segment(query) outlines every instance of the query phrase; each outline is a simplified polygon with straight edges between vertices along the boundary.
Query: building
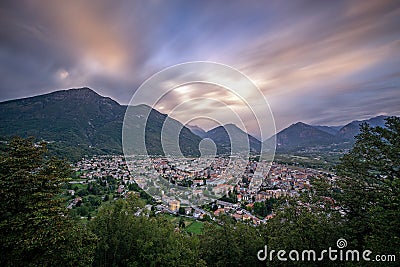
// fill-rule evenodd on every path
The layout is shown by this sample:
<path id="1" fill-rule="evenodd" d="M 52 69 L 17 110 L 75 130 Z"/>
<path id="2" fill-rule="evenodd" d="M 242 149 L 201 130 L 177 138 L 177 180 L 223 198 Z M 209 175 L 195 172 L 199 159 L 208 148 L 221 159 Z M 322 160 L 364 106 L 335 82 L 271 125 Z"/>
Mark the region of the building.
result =
<path id="1" fill-rule="evenodd" d="M 178 211 L 180 207 L 180 201 L 176 200 L 173 200 L 169 202 L 169 209 L 172 211 Z"/>

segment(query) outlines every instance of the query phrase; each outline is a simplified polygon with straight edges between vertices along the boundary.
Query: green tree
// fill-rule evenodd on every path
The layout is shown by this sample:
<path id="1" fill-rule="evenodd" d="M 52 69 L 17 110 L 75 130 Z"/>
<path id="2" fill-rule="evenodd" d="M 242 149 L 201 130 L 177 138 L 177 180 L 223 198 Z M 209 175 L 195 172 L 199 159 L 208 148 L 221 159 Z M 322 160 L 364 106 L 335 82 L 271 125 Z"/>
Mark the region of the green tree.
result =
<path id="1" fill-rule="evenodd" d="M 343 225 L 340 214 L 331 206 L 329 201 L 327 201 L 322 197 L 315 195 L 315 190 L 304 194 L 296 198 L 287 199 L 276 213 L 276 216 L 269 220 L 264 230 L 263 235 L 269 251 L 274 250 L 283 250 L 288 251 L 295 250 L 299 251 L 312 249 L 319 253 L 323 250 L 331 247 L 335 247 L 337 240 L 342 237 L 343 229 Z M 336 262 L 328 261 L 327 256 L 323 262 L 301 261 L 290 261 L 288 266 L 337 266 Z M 278 260 L 275 252 L 272 262 L 268 259 L 268 264 L 272 266 L 282 266 L 283 262 Z"/>
<path id="2" fill-rule="evenodd" d="M 222 226 L 214 223 L 205 223 L 204 231 L 200 237 L 200 252 L 201 256 L 206 262 L 208 266 L 264 266 L 265 264 L 257 259 L 257 252 L 264 247 L 265 244 L 261 234 L 260 229 L 244 223 L 236 223 L 231 217 L 225 216 L 221 217 Z"/>
<path id="3" fill-rule="evenodd" d="M 184 215 L 185 213 L 185 208 L 184 207 L 180 207 L 178 211 L 179 214 Z"/>
<path id="4" fill-rule="evenodd" d="M 95 238 L 82 227 L 77 225 L 69 217 L 62 198 L 60 198 L 61 192 L 61 185 L 66 181 L 70 174 L 69 164 L 54 158 L 45 158 L 46 149 L 45 144 L 35 145 L 32 139 L 13 138 L 0 156 L 0 217 L 0 247 L 1 253 L 0 266 L 53 266 L 57 265 L 72 266 L 86 266 L 92 261 Z"/>
<path id="5" fill-rule="evenodd" d="M 253 208 L 255 214 L 261 216 L 261 217 L 265 217 L 267 215 L 266 212 L 265 207 L 265 203 L 263 202 L 255 202 Z"/>
<path id="6" fill-rule="evenodd" d="M 185 222 L 182 216 L 179 221 L 179 228 L 184 228 L 185 226 Z"/>
<path id="7" fill-rule="evenodd" d="M 89 225 L 92 230 L 97 236 L 99 240 L 97 244 L 94 266 L 127 266 L 130 261 L 134 261 L 135 244 L 133 241 L 135 233 L 134 225 L 135 221 L 132 212 L 133 208 L 129 207 L 126 201 L 121 199 L 113 203 L 106 204 L 101 207 L 96 217 L 92 219 Z"/>
<path id="8" fill-rule="evenodd" d="M 375 253 L 396 254 L 396 258 L 400 258 L 400 151 L 400 117 L 391 117 L 386 120 L 386 128 L 378 127 L 372 128 L 366 124 L 361 125 L 361 132 L 356 138 L 356 142 L 352 150 L 342 158 L 338 168 L 338 173 L 341 177 L 337 183 L 335 198 L 345 214 L 349 236 L 353 237 L 354 243 L 353 245 L 360 249 L 369 249 Z"/>
<path id="9" fill-rule="evenodd" d="M 78 214 L 83 217 L 87 216 L 89 214 L 89 210 L 88 206 L 84 204 L 85 205 L 82 205 L 76 208 Z"/>
<path id="10" fill-rule="evenodd" d="M 174 224 L 162 217 L 148 217 L 143 214 L 138 215 L 138 211 L 143 209 L 143 202 L 135 198 L 125 200 L 121 199 L 102 207 L 96 217 L 90 223 L 90 227 L 99 239 L 95 257 L 94 266 L 200 266 L 203 264 L 198 255 L 198 248 L 199 244 L 198 239 L 194 236 L 190 236 L 183 231 L 177 231 Z"/>

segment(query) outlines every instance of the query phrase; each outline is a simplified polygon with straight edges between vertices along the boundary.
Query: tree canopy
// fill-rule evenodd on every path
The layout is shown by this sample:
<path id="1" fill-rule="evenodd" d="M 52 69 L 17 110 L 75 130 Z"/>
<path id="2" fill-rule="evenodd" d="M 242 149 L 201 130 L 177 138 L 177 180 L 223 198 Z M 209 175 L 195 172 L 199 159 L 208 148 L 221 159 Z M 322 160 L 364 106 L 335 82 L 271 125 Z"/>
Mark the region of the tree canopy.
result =
<path id="1" fill-rule="evenodd" d="M 14 138 L 0 155 L 0 249 L 2 254 L 0 265 L 5 266 L 53 266 L 59 264 L 65 266 L 87 266 L 92 260 L 92 252 L 94 248 L 95 236 L 87 233 L 83 227 L 74 223 L 69 217 L 63 201 L 60 197 L 61 185 L 69 178 L 69 166 L 64 162 L 54 158 L 45 157 L 46 149 L 45 144 L 35 144 L 32 139 Z"/>
<path id="2" fill-rule="evenodd" d="M 341 178 L 337 182 L 337 189 L 334 196 L 344 213 L 348 227 L 348 234 L 356 237 L 355 242 L 359 248 L 367 248 L 380 253 L 400 253 L 400 117 L 391 117 L 387 119 L 386 128 L 380 127 L 371 128 L 368 124 L 361 125 L 361 132 L 356 138 L 356 142 L 351 152 L 343 157 L 338 167 L 338 173 Z"/>

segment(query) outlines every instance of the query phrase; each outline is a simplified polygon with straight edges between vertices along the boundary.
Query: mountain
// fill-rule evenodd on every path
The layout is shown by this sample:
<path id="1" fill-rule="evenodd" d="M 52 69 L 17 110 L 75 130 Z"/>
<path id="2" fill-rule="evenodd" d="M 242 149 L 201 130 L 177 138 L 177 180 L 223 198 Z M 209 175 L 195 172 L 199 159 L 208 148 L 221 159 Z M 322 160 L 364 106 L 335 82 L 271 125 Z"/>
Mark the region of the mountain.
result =
<path id="1" fill-rule="evenodd" d="M 353 121 L 346 125 L 341 128 L 336 135 L 339 138 L 348 141 L 354 141 L 354 136 L 355 136 L 360 133 L 360 124 L 364 123 L 368 123 L 371 127 L 377 127 L 375 126 L 385 127 L 385 119 L 389 117 L 387 116 L 378 116 L 365 120 L 359 121 L 357 120 Z"/>
<path id="2" fill-rule="evenodd" d="M 323 145 L 333 143 L 335 140 L 335 136 L 317 128 L 317 127 L 306 124 L 302 122 L 298 122 L 279 132 L 276 136 L 276 142 L 277 150 L 289 150 L 297 148 L 306 147 L 314 145 Z"/>
<path id="3" fill-rule="evenodd" d="M 194 134 L 186 127 L 178 121 L 146 105 L 142 104 L 143 105 L 129 106 L 127 112 L 128 116 L 134 116 L 135 120 L 126 120 L 124 127 L 126 127 L 143 129 L 145 126 L 145 141 L 147 153 L 151 155 L 164 155 L 164 151 L 169 154 L 176 154 L 181 153 L 186 156 L 200 156 L 199 145 L 202 138 Z M 125 142 L 133 142 L 132 148 L 138 147 L 135 143 L 143 139 L 135 137 L 129 140 L 129 134 L 125 137 L 128 138 Z M 135 135 L 144 134 L 134 130 L 130 132 Z M 162 138 L 161 134 L 162 130 L 164 136 L 163 143 L 161 142 Z M 177 136 L 178 138 L 178 144 L 174 145 Z M 137 125 L 129 125 L 132 123 Z M 146 119 L 148 113 L 147 122 Z"/>
<path id="4" fill-rule="evenodd" d="M 63 156 L 74 160 L 78 159 L 84 155 L 122 153 L 122 125 L 127 106 L 121 105 L 110 98 L 101 96 L 89 88 L 81 88 L 58 91 L 33 97 L 8 101 L 0 103 L 0 135 L 4 139 L 17 135 L 24 137 L 33 136 L 38 140 L 44 140 L 49 142 L 48 146 L 50 151 L 59 156 Z M 152 109 L 146 126 L 150 133 L 146 138 L 146 143 L 149 147 L 149 153 L 160 154 L 161 148 L 160 135 L 163 122 L 168 116 Z M 177 121 L 172 119 L 172 124 L 182 128 L 179 139 L 184 154 L 198 154 L 198 144 L 201 139 Z M 139 117 L 146 110 L 152 108 L 144 105 L 134 107 Z"/>
<path id="5" fill-rule="evenodd" d="M 192 125 L 186 124 L 188 125 L 184 125 L 189 129 L 190 129 L 191 132 L 198 136 L 202 138 L 205 138 L 206 134 L 206 131 L 200 127 L 196 125 Z"/>
<path id="6" fill-rule="evenodd" d="M 320 130 L 332 135 L 336 135 L 338 132 L 343 126 L 324 126 L 319 125 L 315 126 L 312 126 Z"/>
<path id="7" fill-rule="evenodd" d="M 361 123 L 367 123 L 372 127 L 380 126 L 381 127 L 385 127 L 385 119 L 389 116 L 378 116 L 366 120 L 358 121 L 353 121 L 344 126 L 321 126 L 319 125 L 315 126 L 306 124 L 302 122 L 295 123 L 284 129 L 272 137 L 264 141 L 266 147 L 271 146 L 275 137 L 276 139 L 276 147 L 277 151 L 291 151 L 306 148 L 314 148 L 320 146 L 327 146 L 337 144 L 336 148 L 344 149 L 345 148 L 351 148 L 355 141 L 354 136 L 360 133 L 360 129 L 359 128 Z"/>
<path id="8" fill-rule="evenodd" d="M 196 156 L 200 154 L 199 143 L 204 138 L 211 138 L 216 145 L 218 153 L 229 153 L 233 147 L 235 151 L 245 151 L 249 142 L 251 152 L 259 152 L 261 148 L 261 141 L 246 133 L 233 124 L 229 124 L 217 127 L 207 132 L 197 126 L 183 125 L 178 121 L 171 118 L 146 105 L 128 106 L 121 105 L 110 98 L 101 96 L 89 88 L 78 88 L 58 91 L 42 95 L 21 99 L 0 102 L 0 139 L 6 140 L 13 136 L 18 135 L 23 137 L 34 136 L 38 140 L 47 141 L 49 149 L 53 154 L 75 160 L 79 159 L 85 155 L 122 153 L 122 127 L 126 110 L 130 110 L 129 114 L 141 119 L 135 121 L 136 125 L 128 125 L 134 128 L 139 128 L 145 124 L 146 130 L 145 142 L 148 154 L 163 155 L 163 149 L 161 143 L 161 131 L 166 121 L 169 126 L 165 132 L 164 148 L 174 147 L 174 141 L 179 134 L 179 146 L 183 154 Z M 300 122 L 293 124 L 264 142 L 266 148 L 276 138 L 277 150 L 292 150 L 337 144 L 342 148 L 350 148 L 354 141 L 354 136 L 359 133 L 359 124 L 366 122 L 373 126 L 384 126 L 386 116 L 378 116 L 367 120 L 359 121 L 354 121 L 340 128 L 336 126 L 313 126 Z M 146 121 L 146 114 L 150 115 Z"/>
<path id="9" fill-rule="evenodd" d="M 48 148 L 52 148 L 59 154 L 66 154 L 74 157 L 87 153 L 113 153 L 121 151 L 121 129 L 125 108 L 113 100 L 107 97 L 103 97 L 88 88 L 75 89 L 58 91 L 43 95 L 21 99 L 8 101 L 0 103 L 0 135 L 8 137 L 15 135 L 26 137 L 31 136 L 51 142 Z"/>
<path id="10" fill-rule="evenodd" d="M 233 147 L 234 152 L 241 152 L 250 150 L 250 152 L 256 152 L 256 153 L 261 151 L 261 142 L 257 139 L 249 134 L 248 134 L 233 124 L 228 124 L 223 126 L 219 126 L 210 130 L 206 133 L 205 138 L 209 138 L 213 140 L 217 147 L 217 153 L 220 154 L 229 153 Z M 231 143 L 233 144 L 231 147 Z"/>

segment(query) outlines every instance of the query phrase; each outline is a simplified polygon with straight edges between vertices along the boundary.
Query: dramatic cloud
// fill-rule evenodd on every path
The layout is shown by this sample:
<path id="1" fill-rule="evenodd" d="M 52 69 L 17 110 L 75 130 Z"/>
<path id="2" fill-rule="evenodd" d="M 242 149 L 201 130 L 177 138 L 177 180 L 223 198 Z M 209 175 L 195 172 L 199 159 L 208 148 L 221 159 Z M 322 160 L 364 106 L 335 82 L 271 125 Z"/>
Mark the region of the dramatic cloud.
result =
<path id="1" fill-rule="evenodd" d="M 400 5 L 398 1 L 373 0 L 357 1 L 263 1 L 258 2 L 238 1 L 131 1 L 86 0 L 56 1 L 50 0 L 26 1 L 1 1 L 0 6 L 0 101 L 35 95 L 66 88 L 88 86 L 105 96 L 109 96 L 123 104 L 127 104 L 133 93 L 144 80 L 166 67 L 187 61 L 208 60 L 231 65 L 250 77 L 259 87 L 270 103 L 279 130 L 296 121 L 318 124 L 342 124 L 355 119 L 361 119 L 380 114 L 400 115 Z M 215 101 L 196 105 L 195 111 L 203 115 L 217 118 L 224 124 L 234 121 L 222 112 L 225 108 L 216 104 L 220 100 L 231 108 L 244 113 L 242 117 L 249 118 L 245 127 L 255 129 L 250 115 L 246 113 L 240 101 L 226 91 L 208 87 L 190 86 L 178 88 L 159 103 L 160 111 L 168 113 L 183 101 L 200 96 L 215 99 Z M 179 119 L 190 119 L 187 113 L 181 109 L 173 114 Z M 214 122 L 210 122 L 203 127 L 211 127 Z"/>

